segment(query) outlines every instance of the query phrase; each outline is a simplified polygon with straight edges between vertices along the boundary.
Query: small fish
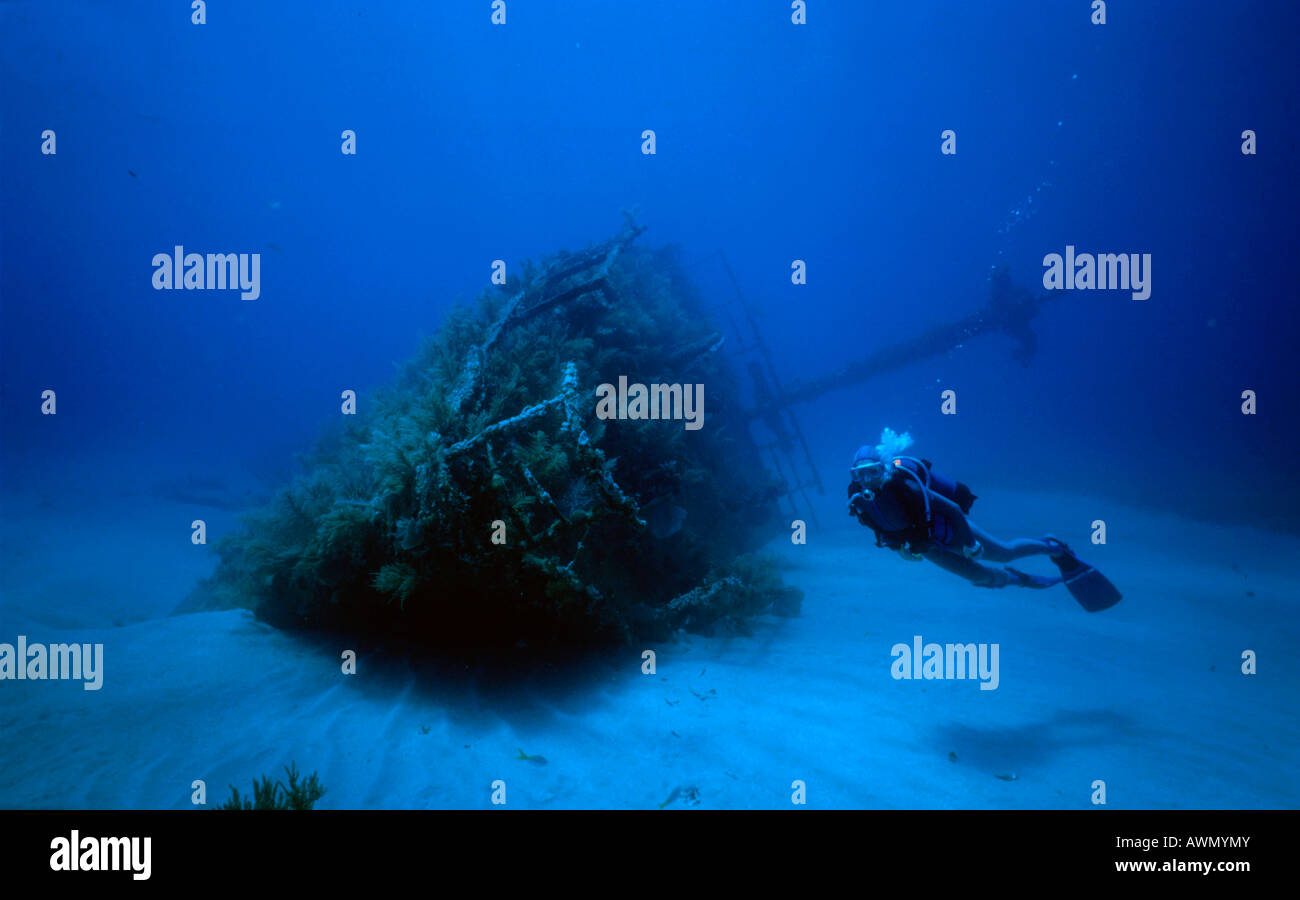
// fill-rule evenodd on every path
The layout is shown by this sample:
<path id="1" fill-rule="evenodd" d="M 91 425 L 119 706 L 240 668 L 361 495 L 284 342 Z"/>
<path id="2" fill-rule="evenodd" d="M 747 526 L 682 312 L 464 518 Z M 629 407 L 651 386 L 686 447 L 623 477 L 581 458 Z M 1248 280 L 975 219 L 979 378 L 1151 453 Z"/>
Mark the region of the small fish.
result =
<path id="1" fill-rule="evenodd" d="M 522 761 L 527 761 L 539 765 L 547 765 L 547 760 L 544 756 L 538 755 L 527 755 L 520 747 L 518 757 L 515 758 Z"/>
<path id="2" fill-rule="evenodd" d="M 951 762 L 958 762 L 958 755 L 953 751 L 948 752 L 948 760 Z"/>
<path id="3" fill-rule="evenodd" d="M 128 173 L 132 178 L 138 177 L 136 172 L 128 169 Z"/>
<path id="4" fill-rule="evenodd" d="M 995 777 L 1001 780 L 1008 781 L 1014 781 L 1018 780 L 1018 775 L 1013 772 L 1011 773 L 1005 773 L 997 774 Z"/>

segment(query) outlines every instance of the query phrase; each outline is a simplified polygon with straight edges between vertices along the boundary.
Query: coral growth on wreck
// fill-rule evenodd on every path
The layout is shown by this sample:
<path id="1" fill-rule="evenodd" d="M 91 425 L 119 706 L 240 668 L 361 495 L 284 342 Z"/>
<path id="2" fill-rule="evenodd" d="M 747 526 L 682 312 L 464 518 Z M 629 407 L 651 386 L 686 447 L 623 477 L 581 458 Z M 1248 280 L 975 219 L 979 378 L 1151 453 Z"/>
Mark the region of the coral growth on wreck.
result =
<path id="1" fill-rule="evenodd" d="M 247 606 L 272 623 L 396 633 L 434 645 L 575 641 L 664 636 L 681 627 L 702 632 L 743 629 L 745 618 L 772 608 L 797 606 L 798 592 L 784 586 L 771 565 L 745 555 L 772 536 L 777 486 L 760 465 L 717 332 L 713 330 L 671 250 L 649 250 L 632 243 L 641 230 L 630 223 L 617 237 L 578 253 L 560 253 L 452 312 L 388 388 L 361 400 L 362 412 L 319 443 L 299 476 L 266 508 L 247 516 L 242 530 L 218 542 L 219 567 L 189 600 L 189 608 Z M 681 420 L 597 419 L 595 388 L 622 376 L 636 383 L 704 384 L 704 427 L 688 431 Z"/>

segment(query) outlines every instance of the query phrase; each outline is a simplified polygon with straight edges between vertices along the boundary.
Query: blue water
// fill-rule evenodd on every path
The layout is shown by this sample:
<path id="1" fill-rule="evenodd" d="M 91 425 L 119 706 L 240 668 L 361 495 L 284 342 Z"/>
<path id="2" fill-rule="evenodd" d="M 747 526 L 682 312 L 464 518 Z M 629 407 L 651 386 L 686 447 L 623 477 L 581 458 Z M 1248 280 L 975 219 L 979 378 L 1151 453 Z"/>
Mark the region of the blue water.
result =
<path id="1" fill-rule="evenodd" d="M 715 254 L 724 251 L 787 384 L 815 377 L 984 305 L 991 266 L 1007 264 L 1016 283 L 1039 292 L 1046 253 L 1151 253 L 1151 297 L 1138 301 L 1122 290 L 1055 294 L 1034 322 L 1039 351 L 1027 367 L 1011 359 L 1012 340 L 996 334 L 795 409 L 827 491 L 811 497 L 819 520 L 844 532 L 843 485 L 853 450 L 888 426 L 913 433 L 920 452 L 988 498 L 1069 493 L 1108 512 L 1111 544 L 1162 548 L 1146 568 L 1134 550 L 1123 565 L 1142 576 L 1127 605 L 1198 564 L 1239 572 L 1263 545 L 1285 548 L 1298 525 L 1295 280 L 1298 8 L 1276 2 L 1111 4 L 1107 25 L 1090 25 L 1087 3 L 810 3 L 807 25 L 792 25 L 787 3 L 513 2 L 497 27 L 486 2 L 325 3 L 211 3 L 200 26 L 184 4 L 0 3 L 0 501 L 9 566 L 0 580 L 0 642 L 26 627 L 99 629 L 160 619 L 211 569 L 211 557 L 169 565 L 161 543 L 129 538 L 130 521 L 86 529 L 86 517 L 124 487 L 149 498 L 154 480 L 203 479 L 215 531 L 231 525 L 240 501 L 275 486 L 338 410 L 340 390 L 380 387 L 454 303 L 487 285 L 492 260 L 519 261 L 610 236 L 635 206 L 648 244 L 676 243 L 720 302 L 732 296 Z M 1296 673 L 1294 588 L 1282 550 L 1269 556 L 1271 592 L 1224 595 L 1214 612 L 1275 641 L 1259 730 L 1285 744 L 1296 732 L 1297 697 L 1275 679 Z M 1228 786 L 1143 795 L 1137 806 L 1297 806 L 1293 748 L 1281 758 L 1209 758 Z M 193 251 L 261 253 L 261 295 L 152 289 L 152 258 L 180 244 Z M 1167 663 L 1124 676 L 1206 668 L 1179 653 L 1165 616 L 1194 629 L 1205 608 L 1162 595 L 1139 621 Z M 860 795 L 847 788 L 828 805 L 1017 805 L 978 793 L 937 796 L 918 786 Z M 27 791 L 0 781 L 0 805 L 122 805 L 132 798 Z M 55 557 L 123 567 L 104 582 L 44 587 Z M 897 577 L 865 532 L 851 533 L 865 561 Z M 804 616 L 838 616 L 809 581 Z M 5 741 L 0 762 L 29 762 L 35 750 Z M 1086 541 L 1093 511 L 1056 527 Z M 1230 670 L 1245 644 L 1205 649 Z M 1260 783 L 1233 791 L 1233 772 L 1263 768 Z M 1083 671 L 1119 663 L 1109 650 L 1090 661 L 1082 644 Z M 959 602 L 1006 603 L 1006 596 L 956 592 Z M 44 390 L 57 391 L 57 416 L 39 414 Z M 1122 708 L 1097 731 L 1146 715 Z M 1214 540 L 1187 539 L 1180 524 L 1213 530 Z M 791 283 L 791 261 L 807 262 L 807 284 Z M 1030 805 L 1079 805 L 1047 791 Z M 956 132 L 956 155 L 939 152 L 944 129 Z M 957 415 L 940 411 L 943 390 L 956 391 Z M 625 805 L 562 797 L 541 805 Z M 643 129 L 656 132 L 657 153 L 641 153 Z M 1241 153 L 1243 130 L 1257 134 L 1258 153 Z M 339 152 L 346 129 L 356 132 L 356 155 Z M 56 154 L 41 153 L 44 130 L 55 132 Z M 1038 506 L 1032 522 L 1051 524 L 1056 510 Z M 1134 779 L 1160 763 L 1138 754 Z M 979 717 L 939 733 L 968 735 Z M 1223 702 L 1250 705 L 1246 687 Z"/>

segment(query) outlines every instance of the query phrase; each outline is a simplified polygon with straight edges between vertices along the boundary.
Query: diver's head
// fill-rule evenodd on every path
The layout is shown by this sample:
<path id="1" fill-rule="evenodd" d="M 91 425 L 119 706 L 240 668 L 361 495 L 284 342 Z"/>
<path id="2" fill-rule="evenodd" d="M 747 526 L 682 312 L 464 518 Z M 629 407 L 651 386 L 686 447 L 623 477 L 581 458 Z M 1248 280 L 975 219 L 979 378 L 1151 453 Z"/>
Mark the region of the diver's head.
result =
<path id="1" fill-rule="evenodd" d="M 867 445 L 860 447 L 855 455 L 850 471 L 851 479 L 858 487 L 871 490 L 877 490 L 887 476 L 887 468 L 881 460 L 877 449 Z"/>

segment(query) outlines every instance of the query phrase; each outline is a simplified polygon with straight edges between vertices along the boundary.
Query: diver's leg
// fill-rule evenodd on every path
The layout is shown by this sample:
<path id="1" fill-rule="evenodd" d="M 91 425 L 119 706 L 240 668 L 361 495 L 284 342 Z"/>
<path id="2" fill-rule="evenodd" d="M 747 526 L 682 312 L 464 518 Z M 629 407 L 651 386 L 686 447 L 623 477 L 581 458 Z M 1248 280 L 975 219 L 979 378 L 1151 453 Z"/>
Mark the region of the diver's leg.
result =
<path id="1" fill-rule="evenodd" d="M 996 588 L 1012 585 L 1031 588 L 1046 588 L 1062 582 L 1060 577 L 1048 577 L 1028 574 L 1010 567 L 1003 568 L 984 565 L 970 558 L 943 550 L 936 547 L 924 552 L 925 558 L 946 570 L 963 577 L 974 586 Z"/>
<path id="2" fill-rule="evenodd" d="M 924 552 L 925 558 L 942 568 L 965 579 L 975 586 L 988 587 L 1003 587 L 1015 581 L 1014 577 L 1003 568 L 987 566 L 967 557 L 940 549 L 935 548 Z"/>
<path id="3" fill-rule="evenodd" d="M 1007 562 L 1033 555 L 1051 555 L 1060 552 L 1059 547 L 1046 540 L 1036 539 L 1015 539 L 1008 542 L 1001 541 L 989 534 L 967 518 L 968 526 L 972 534 L 984 547 L 981 558 L 996 562 Z"/>

